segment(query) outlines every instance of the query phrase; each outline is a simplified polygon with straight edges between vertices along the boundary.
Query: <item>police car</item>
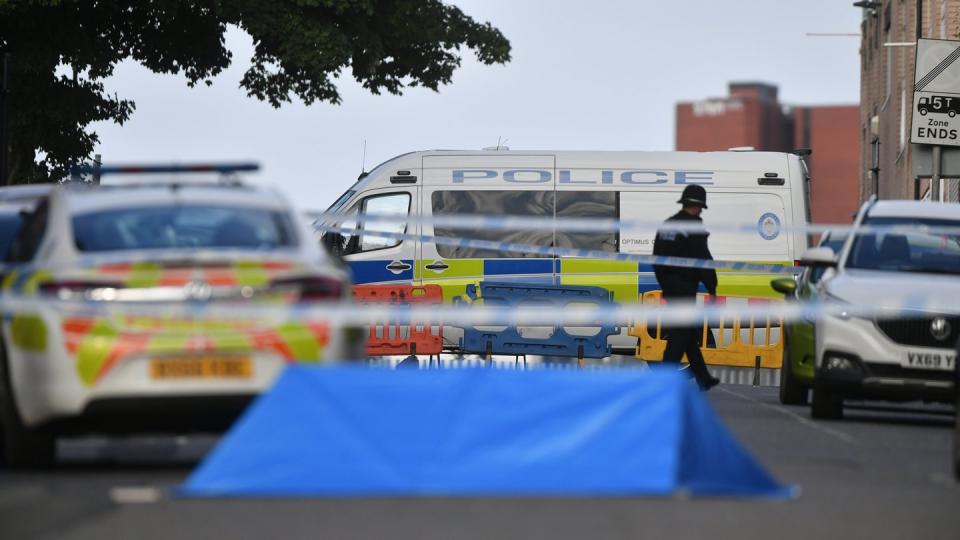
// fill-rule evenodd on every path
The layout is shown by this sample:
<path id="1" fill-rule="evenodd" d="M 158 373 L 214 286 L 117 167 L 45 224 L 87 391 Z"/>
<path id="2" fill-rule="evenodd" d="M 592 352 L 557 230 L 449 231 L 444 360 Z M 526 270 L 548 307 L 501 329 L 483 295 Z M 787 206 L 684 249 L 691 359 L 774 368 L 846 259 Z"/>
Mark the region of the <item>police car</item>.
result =
<path id="1" fill-rule="evenodd" d="M 842 418 L 844 399 L 918 400 L 945 401 L 953 399 L 953 371 L 956 360 L 955 346 L 960 336 L 960 310 L 924 309 L 924 302 L 932 306 L 936 300 L 960 298 L 960 235 L 955 231 L 960 225 L 960 204 L 907 201 L 872 201 L 864 204 L 854 224 L 869 228 L 848 237 L 838 255 L 828 248 L 814 248 L 803 255 L 803 264 L 827 268 L 817 288 L 817 298 L 843 306 L 872 306 L 888 297 L 914 299 L 901 310 L 862 316 L 853 309 L 825 315 L 817 319 L 815 330 L 816 362 L 811 403 L 811 415 L 816 418 Z"/>
<path id="2" fill-rule="evenodd" d="M 29 213 L 7 253 L 3 271 L 4 309 L 0 347 L 0 406 L 6 462 L 14 466 L 47 465 L 54 461 L 57 435 L 89 431 L 142 431 L 222 428 L 289 363 L 351 358 L 363 350 L 364 336 L 327 320 L 313 320 L 284 312 L 291 305 L 340 301 L 351 296 L 346 272 L 319 248 L 311 231 L 297 219 L 289 204 L 274 191 L 236 183 L 170 181 L 108 186 L 67 185 L 54 188 Z M 204 308 L 251 309 L 251 317 L 204 316 Z M 257 316 L 256 306 L 270 307 L 269 315 Z"/>

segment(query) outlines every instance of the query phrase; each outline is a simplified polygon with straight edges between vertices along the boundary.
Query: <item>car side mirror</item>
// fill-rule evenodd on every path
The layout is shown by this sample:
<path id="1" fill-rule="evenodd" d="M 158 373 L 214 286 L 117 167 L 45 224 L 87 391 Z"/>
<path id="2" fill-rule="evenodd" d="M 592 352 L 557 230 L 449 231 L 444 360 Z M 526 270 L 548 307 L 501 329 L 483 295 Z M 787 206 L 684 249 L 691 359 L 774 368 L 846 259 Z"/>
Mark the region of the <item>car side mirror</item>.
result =
<path id="1" fill-rule="evenodd" d="M 771 287 L 776 291 L 787 296 L 792 296 L 796 292 L 797 284 L 795 278 L 789 277 L 783 277 L 771 280 Z"/>
<path id="2" fill-rule="evenodd" d="M 837 267 L 837 261 L 836 255 L 832 249 L 827 247 L 817 247 L 809 249 L 803 253 L 800 260 L 800 264 L 804 266 L 815 267 Z"/>

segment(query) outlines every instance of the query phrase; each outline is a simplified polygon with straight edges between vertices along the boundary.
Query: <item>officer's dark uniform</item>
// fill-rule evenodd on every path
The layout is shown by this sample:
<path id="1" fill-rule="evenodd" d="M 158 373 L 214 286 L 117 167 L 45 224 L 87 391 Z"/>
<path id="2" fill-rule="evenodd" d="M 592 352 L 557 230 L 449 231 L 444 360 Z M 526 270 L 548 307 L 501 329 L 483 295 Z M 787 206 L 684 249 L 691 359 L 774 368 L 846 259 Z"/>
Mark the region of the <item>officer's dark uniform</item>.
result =
<path id="1" fill-rule="evenodd" d="M 707 242 L 709 233 L 669 229 L 669 223 L 702 224 L 701 218 L 682 210 L 665 221 L 665 226 L 658 231 L 654 242 L 653 255 L 713 260 Z M 717 278 L 715 269 L 654 265 L 654 271 L 666 302 L 694 302 L 699 285 L 703 283 L 710 295 L 716 296 Z M 692 372 L 701 388 L 708 389 L 720 381 L 710 375 L 706 367 L 698 342 L 701 325 L 691 326 L 672 326 L 666 330 L 667 345 L 663 358 L 664 362 L 679 363 L 685 353 Z M 697 206 L 706 209 L 706 190 L 700 185 L 690 185 L 685 188 L 679 202 L 685 206 Z"/>

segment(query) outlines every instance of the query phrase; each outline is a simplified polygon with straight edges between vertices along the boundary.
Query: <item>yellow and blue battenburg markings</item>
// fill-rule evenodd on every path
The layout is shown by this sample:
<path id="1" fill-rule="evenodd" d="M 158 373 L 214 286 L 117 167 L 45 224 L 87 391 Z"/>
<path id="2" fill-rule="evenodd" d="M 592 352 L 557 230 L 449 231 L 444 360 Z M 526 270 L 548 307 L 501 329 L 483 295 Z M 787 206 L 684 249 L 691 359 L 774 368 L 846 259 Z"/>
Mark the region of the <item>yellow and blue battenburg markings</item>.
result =
<path id="1" fill-rule="evenodd" d="M 349 262 L 355 284 L 422 281 L 441 285 L 444 289 L 444 298 L 448 301 L 455 297 L 463 297 L 467 285 L 486 279 L 501 281 L 521 281 L 527 283 L 601 286 L 612 292 L 616 302 L 636 302 L 642 293 L 660 289 L 652 270 L 654 264 L 698 268 L 712 268 L 718 271 L 718 294 L 725 295 L 764 297 L 778 297 L 769 285 L 770 277 L 786 274 L 794 275 L 799 270 L 789 261 L 737 262 L 696 259 L 557 247 L 401 233 L 370 232 L 375 235 L 393 239 L 484 249 L 531 253 L 545 258 L 497 259 L 442 259 L 447 268 L 440 272 L 435 272 L 426 267 L 434 261 L 424 260 L 369 260 Z M 317 231 L 347 233 L 353 230 L 317 224 Z"/>

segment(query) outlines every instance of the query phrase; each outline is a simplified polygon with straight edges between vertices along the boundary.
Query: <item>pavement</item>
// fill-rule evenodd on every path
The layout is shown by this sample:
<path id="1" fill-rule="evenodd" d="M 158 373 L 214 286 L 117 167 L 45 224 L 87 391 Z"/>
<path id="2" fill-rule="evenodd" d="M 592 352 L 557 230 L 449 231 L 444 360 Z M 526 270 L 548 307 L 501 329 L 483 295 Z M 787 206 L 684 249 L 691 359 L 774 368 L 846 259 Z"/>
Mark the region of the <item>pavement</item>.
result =
<path id="1" fill-rule="evenodd" d="M 469 539 L 512 538 L 535 540 L 644 538 L 667 539 L 721 538 L 752 539 L 960 539 L 960 485 L 953 478 L 951 468 L 953 409 L 944 406 L 868 404 L 848 407 L 846 420 L 829 422 L 810 420 L 807 408 L 780 406 L 775 388 L 725 384 L 708 393 L 711 403 L 734 434 L 780 481 L 800 487 L 799 497 L 785 501 L 725 498 L 373 498 L 338 499 L 179 499 L 171 491 L 188 475 L 192 465 L 216 442 L 215 436 L 77 440 L 61 445 L 62 468 L 47 472 L 14 473 L 0 470 L 0 539 L 56 538 L 66 539 L 273 538 Z"/>

